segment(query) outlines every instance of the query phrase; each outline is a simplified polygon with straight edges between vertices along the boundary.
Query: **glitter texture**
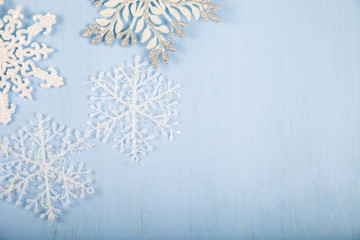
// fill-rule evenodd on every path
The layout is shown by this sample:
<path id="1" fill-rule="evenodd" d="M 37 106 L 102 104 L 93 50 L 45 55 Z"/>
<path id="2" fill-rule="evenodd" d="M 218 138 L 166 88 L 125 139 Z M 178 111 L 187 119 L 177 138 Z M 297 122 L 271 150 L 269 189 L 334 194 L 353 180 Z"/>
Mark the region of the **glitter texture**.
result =
<path id="1" fill-rule="evenodd" d="M 113 143 L 113 148 L 118 148 L 134 161 L 139 161 L 139 154 L 144 154 L 153 147 L 148 142 L 155 138 L 154 131 L 157 130 L 163 135 L 173 140 L 175 134 L 181 134 L 177 128 L 180 124 L 177 120 L 178 113 L 175 108 L 181 95 L 178 92 L 180 85 L 168 80 L 162 75 L 149 66 L 148 62 L 141 61 L 140 57 L 135 57 L 134 63 L 128 63 L 126 67 L 119 67 L 114 69 L 114 73 L 101 73 L 98 78 L 91 78 L 91 95 L 90 99 L 94 104 L 90 105 L 90 115 L 91 119 L 88 123 L 91 129 L 88 131 L 96 133 L 96 138 L 101 139 L 106 143 L 110 138 Z"/>
<path id="2" fill-rule="evenodd" d="M 192 15 L 197 20 L 201 17 L 206 21 L 210 20 L 216 22 L 220 22 L 221 18 L 213 12 L 219 10 L 220 6 L 212 2 L 212 0 L 89 0 L 93 1 L 96 7 L 105 6 L 105 8 L 99 12 L 104 17 L 96 19 L 96 24 L 89 25 L 87 30 L 83 32 L 82 37 L 92 37 L 92 45 L 104 40 L 106 46 L 110 46 L 115 37 L 122 40 L 122 46 L 126 47 L 130 44 L 136 44 L 139 40 L 143 43 L 147 43 L 146 48 L 151 50 L 149 56 L 152 60 L 152 64 L 154 68 L 158 67 L 160 55 L 165 64 L 169 62 L 168 51 L 175 51 L 176 49 L 172 42 L 168 38 L 172 39 L 177 35 L 180 37 L 185 37 L 185 33 L 183 29 L 192 18 Z"/>
<path id="3" fill-rule="evenodd" d="M 30 85 L 30 79 L 27 77 L 33 77 L 42 80 L 41 88 L 59 87 L 63 85 L 62 77 L 58 76 L 57 72 L 53 67 L 49 67 L 47 71 L 37 67 L 34 62 L 48 58 L 48 55 L 55 50 L 48 48 L 46 44 L 33 42 L 32 39 L 41 33 L 48 35 L 52 29 L 52 25 L 56 23 L 56 16 L 51 14 L 41 15 L 35 15 L 32 19 L 36 22 L 26 29 L 22 29 L 22 19 L 25 17 L 21 13 L 21 8 L 20 6 L 13 10 L 9 10 L 8 15 L 5 15 L 0 22 L 0 123 L 7 124 L 12 120 L 12 115 L 17 107 L 13 104 L 9 104 L 9 91 L 11 90 L 20 96 L 28 99 L 32 99 L 32 93 L 33 89 Z"/>
<path id="4" fill-rule="evenodd" d="M 61 204 L 65 207 L 71 203 L 71 198 L 84 198 L 85 194 L 92 194 L 95 190 L 88 185 L 92 182 L 87 178 L 91 172 L 84 169 L 84 163 L 75 164 L 69 159 L 76 157 L 75 153 L 86 150 L 93 146 L 87 142 L 88 136 L 77 131 L 74 132 L 66 128 L 51 121 L 50 118 L 37 114 L 36 120 L 30 122 L 30 128 L 24 128 L 18 131 L 17 136 L 6 137 L 0 138 L 0 197 L 7 199 L 8 203 L 16 199 L 16 205 L 25 204 L 27 210 L 33 209 L 35 213 L 40 212 L 40 217 L 53 221 L 61 212 L 60 208 Z"/>

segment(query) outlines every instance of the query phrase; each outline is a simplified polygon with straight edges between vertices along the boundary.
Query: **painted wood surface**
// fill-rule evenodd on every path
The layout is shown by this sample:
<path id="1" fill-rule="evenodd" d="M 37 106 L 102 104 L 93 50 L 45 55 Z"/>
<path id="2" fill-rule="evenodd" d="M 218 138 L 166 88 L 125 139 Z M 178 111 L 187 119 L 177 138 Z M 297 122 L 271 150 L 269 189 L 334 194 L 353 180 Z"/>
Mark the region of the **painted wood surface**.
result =
<path id="1" fill-rule="evenodd" d="M 0 240 L 33 239 L 228 239 L 359 239 L 360 233 L 360 0 L 217 0 L 223 7 L 220 13 L 224 23 L 191 22 L 187 28 L 187 38 L 175 41 L 178 51 L 170 56 L 170 66 L 161 65 L 159 71 L 183 85 L 180 112 L 182 134 L 172 142 L 160 138 L 154 141 L 155 150 L 143 158 L 144 165 L 131 163 L 120 153 L 103 143 L 98 143 L 95 149 L 79 156 L 94 172 L 93 176 L 96 193 L 83 201 L 76 201 L 66 210 L 57 223 L 48 223 L 32 213 L 7 202 L 0 202 Z M 90 76 L 123 64 L 137 54 L 146 57 L 143 47 L 122 48 L 118 43 L 107 49 L 103 44 L 90 47 L 89 40 L 81 38 L 81 33 L 98 15 L 97 10 L 87 0 L 6 0 L 1 12 L 21 4 L 27 17 L 39 13 L 52 12 L 58 16 L 58 23 L 51 35 L 38 38 L 56 50 L 49 59 L 41 62 L 40 66 L 55 66 L 64 77 L 65 85 L 62 89 L 43 90 L 36 88 L 33 102 L 12 97 L 19 106 L 12 125 L 0 127 L 1 134 L 10 134 L 26 123 L 37 110 L 72 128 L 85 129 L 88 116 L 87 83 Z"/>

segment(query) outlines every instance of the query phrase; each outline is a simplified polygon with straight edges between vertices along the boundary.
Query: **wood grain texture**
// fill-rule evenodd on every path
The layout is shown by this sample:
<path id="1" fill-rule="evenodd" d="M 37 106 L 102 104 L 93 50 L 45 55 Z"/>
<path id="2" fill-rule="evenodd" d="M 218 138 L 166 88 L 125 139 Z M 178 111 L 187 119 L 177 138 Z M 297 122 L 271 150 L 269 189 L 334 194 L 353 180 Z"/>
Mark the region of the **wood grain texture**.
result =
<path id="1" fill-rule="evenodd" d="M 170 66 L 161 65 L 159 71 L 183 85 L 180 109 L 183 133 L 171 143 L 161 138 L 154 141 L 155 150 L 143 159 L 145 165 L 131 163 L 120 153 L 101 143 L 91 152 L 79 155 L 94 172 L 96 194 L 83 201 L 75 201 L 55 224 L 46 223 L 30 212 L 5 202 L 0 203 L 0 239 L 8 240 L 25 239 L 218 239 L 359 239 L 360 233 L 360 2 L 356 0 L 217 0 L 223 7 L 220 13 L 224 23 L 191 22 L 187 29 L 187 38 L 175 41 L 178 51 L 170 56 Z M 143 47 L 122 48 L 118 43 L 107 49 L 103 44 L 91 47 L 89 40 L 81 38 L 80 34 L 98 15 L 97 10 L 86 0 L 6 0 L 5 9 L 22 4 L 27 15 L 49 12 L 57 14 L 59 22 L 51 35 L 39 38 L 57 51 L 48 60 L 41 62 L 41 66 L 55 66 L 64 77 L 65 87 L 47 91 L 37 88 L 33 102 L 13 98 L 19 107 L 13 123 L 7 127 L 0 127 L 1 134 L 9 134 L 24 124 L 34 112 L 39 111 L 54 117 L 57 121 L 73 128 L 85 129 L 87 117 L 87 82 L 90 76 L 123 64 L 137 54 L 147 56 Z"/>

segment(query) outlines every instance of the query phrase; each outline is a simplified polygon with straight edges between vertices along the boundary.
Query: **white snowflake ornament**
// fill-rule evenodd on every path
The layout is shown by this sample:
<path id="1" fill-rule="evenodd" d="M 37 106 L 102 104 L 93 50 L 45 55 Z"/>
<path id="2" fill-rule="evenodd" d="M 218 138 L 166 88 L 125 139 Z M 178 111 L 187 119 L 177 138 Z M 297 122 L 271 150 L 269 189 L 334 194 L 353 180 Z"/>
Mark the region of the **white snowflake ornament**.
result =
<path id="1" fill-rule="evenodd" d="M 54 50 L 48 47 L 43 43 L 40 44 L 32 41 L 34 37 L 41 33 L 48 35 L 52 30 L 52 25 L 56 23 L 56 16 L 51 14 L 41 15 L 34 15 L 33 19 L 35 23 L 27 28 L 22 28 L 22 19 L 25 17 L 21 13 L 21 8 L 20 6 L 13 10 L 9 10 L 8 15 L 5 15 L 0 21 L 0 123 L 7 124 L 11 121 L 11 116 L 14 112 L 16 107 L 13 103 L 9 105 L 9 90 L 16 92 L 21 97 L 32 99 L 32 93 L 33 89 L 30 85 L 30 79 L 27 77 L 33 77 L 42 80 L 41 88 L 59 87 L 63 85 L 63 81 L 62 77 L 58 76 L 57 72 L 53 67 L 49 67 L 47 71 L 37 67 L 34 63 L 42 59 L 46 59 Z"/>
<path id="2" fill-rule="evenodd" d="M 35 213 L 40 212 L 40 217 L 53 221 L 61 212 L 60 208 L 61 204 L 65 207 L 70 204 L 72 198 L 84 198 L 85 194 L 93 194 L 94 188 L 88 185 L 92 182 L 88 177 L 91 172 L 84 169 L 84 163 L 75 163 L 69 159 L 74 158 L 75 153 L 89 149 L 92 145 L 87 140 L 89 135 L 68 129 L 51 121 L 50 118 L 37 114 L 36 120 L 30 122 L 30 128 L 24 128 L 18 131 L 17 136 L 6 137 L 0 138 L 0 198 L 6 198 L 9 203 L 16 199 L 16 205 L 25 204 L 27 209 L 33 209 Z"/>
<path id="3" fill-rule="evenodd" d="M 177 120 L 178 112 L 175 108 L 181 95 L 178 92 L 180 85 L 168 80 L 162 75 L 157 72 L 145 61 L 141 61 L 140 57 L 135 57 L 134 63 L 127 63 L 127 67 L 119 67 L 114 69 L 114 73 L 101 73 L 98 78 L 91 78 L 91 95 L 90 100 L 94 102 L 90 107 L 90 113 L 91 121 L 87 122 L 90 127 L 90 132 L 96 132 L 96 138 L 101 139 L 106 142 L 110 139 L 113 143 L 113 148 L 118 148 L 134 161 L 139 161 L 139 154 L 144 154 L 152 148 L 148 141 L 155 138 L 154 133 L 157 130 L 172 141 L 175 134 L 180 134 L 179 128 L 179 123 Z"/>
<path id="4" fill-rule="evenodd" d="M 175 51 L 176 49 L 173 43 L 169 39 L 175 38 L 176 34 L 181 37 L 185 36 L 184 28 L 194 15 L 196 20 L 201 17 L 206 21 L 211 20 L 219 23 L 222 19 L 212 11 L 218 11 L 221 7 L 210 0 L 89 0 L 95 2 L 95 7 L 99 7 L 103 4 L 106 8 L 99 13 L 104 17 L 96 19 L 96 24 L 89 25 L 87 30 L 83 32 L 82 36 L 86 38 L 94 36 L 92 39 L 92 44 L 96 44 L 104 39 L 106 45 L 110 46 L 115 37 L 122 40 L 122 46 L 126 47 L 129 43 L 136 44 L 139 40 L 143 43 L 147 43 L 146 48 L 150 50 L 149 56 L 152 60 L 152 64 L 154 68 L 158 67 L 160 54 L 162 59 L 165 63 L 169 63 L 168 51 Z"/>

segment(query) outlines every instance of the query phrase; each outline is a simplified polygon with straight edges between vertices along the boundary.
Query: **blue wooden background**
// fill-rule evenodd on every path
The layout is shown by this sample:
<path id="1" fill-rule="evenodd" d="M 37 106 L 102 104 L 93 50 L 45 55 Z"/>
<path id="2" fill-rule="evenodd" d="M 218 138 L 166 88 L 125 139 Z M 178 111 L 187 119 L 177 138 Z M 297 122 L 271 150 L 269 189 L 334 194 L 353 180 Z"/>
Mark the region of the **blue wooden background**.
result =
<path id="1" fill-rule="evenodd" d="M 222 239 L 360 239 L 360 0 L 217 0 L 223 7 L 220 13 L 224 23 L 191 22 L 187 29 L 187 38 L 175 41 L 178 51 L 170 55 L 172 64 L 158 68 L 166 76 L 183 85 L 181 102 L 179 106 L 182 132 L 173 143 L 161 138 L 154 141 L 155 150 L 143 158 L 144 165 L 132 163 L 108 145 L 100 143 L 90 152 L 79 155 L 79 160 L 86 161 L 88 168 L 93 169 L 96 193 L 89 198 L 76 201 L 66 210 L 57 223 L 48 223 L 31 212 L 4 201 L 0 202 L 0 240 L 29 239 Z M 88 39 L 81 38 L 81 31 L 98 16 L 98 10 L 85 0 L 5 0 L 6 4 L 0 12 L 21 4 L 26 15 L 51 12 L 58 16 L 58 23 L 50 36 L 42 36 L 36 39 L 56 49 L 49 59 L 41 62 L 41 67 L 55 66 L 66 82 L 64 88 L 47 90 L 35 88 L 35 101 L 27 101 L 12 95 L 12 99 L 19 104 L 13 124 L 0 127 L 1 134 L 11 134 L 26 123 L 37 112 L 41 112 L 72 128 L 85 129 L 88 116 L 87 83 L 90 76 L 123 64 L 137 54 L 146 57 L 146 52 L 141 46 L 122 48 L 118 43 L 107 49 L 103 44 L 91 47 Z"/>

